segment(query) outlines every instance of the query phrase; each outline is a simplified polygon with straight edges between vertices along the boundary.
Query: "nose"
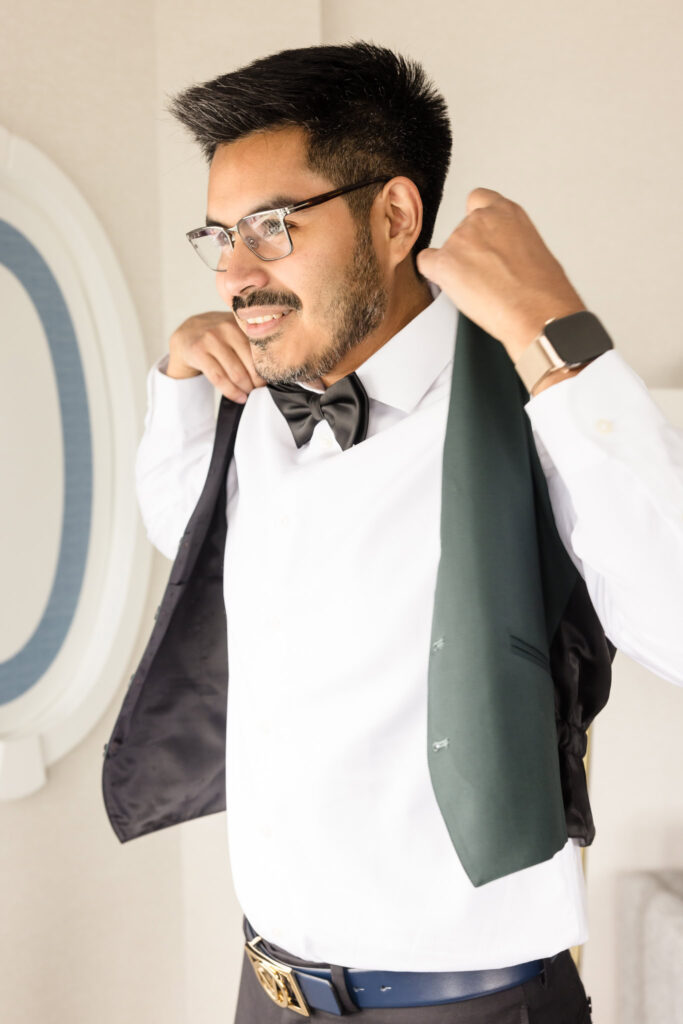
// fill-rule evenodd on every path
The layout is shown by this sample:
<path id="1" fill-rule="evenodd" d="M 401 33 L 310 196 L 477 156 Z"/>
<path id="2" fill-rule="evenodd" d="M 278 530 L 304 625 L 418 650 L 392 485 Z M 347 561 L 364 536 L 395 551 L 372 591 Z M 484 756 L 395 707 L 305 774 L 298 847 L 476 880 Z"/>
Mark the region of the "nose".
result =
<path id="1" fill-rule="evenodd" d="M 220 270 L 216 272 L 215 278 L 217 291 L 224 302 L 231 307 L 234 298 L 239 295 L 243 295 L 254 289 L 265 287 L 268 281 L 267 264 L 256 256 L 245 244 L 239 236 L 235 239 L 234 250 L 226 246 L 223 250 Z"/>

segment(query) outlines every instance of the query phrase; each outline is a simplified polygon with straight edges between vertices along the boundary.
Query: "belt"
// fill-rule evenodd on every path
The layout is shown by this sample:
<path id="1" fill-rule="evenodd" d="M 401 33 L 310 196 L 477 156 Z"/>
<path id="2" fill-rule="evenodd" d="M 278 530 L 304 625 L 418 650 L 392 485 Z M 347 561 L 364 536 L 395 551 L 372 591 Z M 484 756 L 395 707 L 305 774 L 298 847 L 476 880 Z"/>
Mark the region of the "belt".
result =
<path id="1" fill-rule="evenodd" d="M 543 959 L 500 969 L 454 972 L 408 972 L 370 971 L 353 968 L 341 968 L 349 995 L 357 1008 L 404 1007 L 449 1003 L 493 994 L 519 985 L 539 975 L 543 967 Z M 338 1015 L 345 1013 L 333 980 L 332 968 L 292 965 L 280 961 L 262 948 L 264 941 L 245 919 L 245 952 L 263 989 L 276 1004 L 305 1016 L 310 1016 L 310 1008 Z"/>

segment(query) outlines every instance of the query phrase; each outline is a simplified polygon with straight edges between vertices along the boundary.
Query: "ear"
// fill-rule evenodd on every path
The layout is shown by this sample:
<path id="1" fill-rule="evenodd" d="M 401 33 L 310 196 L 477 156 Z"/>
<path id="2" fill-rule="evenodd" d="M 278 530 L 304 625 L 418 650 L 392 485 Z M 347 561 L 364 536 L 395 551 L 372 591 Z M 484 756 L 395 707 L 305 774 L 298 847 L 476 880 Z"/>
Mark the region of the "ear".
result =
<path id="1" fill-rule="evenodd" d="M 403 261 L 415 244 L 422 228 L 423 211 L 422 202 L 418 188 L 411 179 L 398 175 L 387 183 L 373 205 L 373 217 L 382 247 L 389 264 L 394 267 Z"/>

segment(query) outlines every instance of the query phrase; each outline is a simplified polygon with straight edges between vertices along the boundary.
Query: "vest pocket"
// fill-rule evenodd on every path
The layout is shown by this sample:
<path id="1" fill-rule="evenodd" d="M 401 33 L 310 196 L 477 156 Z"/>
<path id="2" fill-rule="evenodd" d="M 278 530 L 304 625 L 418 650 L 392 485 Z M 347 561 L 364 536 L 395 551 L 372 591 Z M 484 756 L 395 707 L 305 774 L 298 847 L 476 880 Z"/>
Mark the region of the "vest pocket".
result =
<path id="1" fill-rule="evenodd" d="M 513 652 L 550 671 L 550 664 L 548 656 L 543 651 L 519 637 L 509 632 L 510 645 Z"/>

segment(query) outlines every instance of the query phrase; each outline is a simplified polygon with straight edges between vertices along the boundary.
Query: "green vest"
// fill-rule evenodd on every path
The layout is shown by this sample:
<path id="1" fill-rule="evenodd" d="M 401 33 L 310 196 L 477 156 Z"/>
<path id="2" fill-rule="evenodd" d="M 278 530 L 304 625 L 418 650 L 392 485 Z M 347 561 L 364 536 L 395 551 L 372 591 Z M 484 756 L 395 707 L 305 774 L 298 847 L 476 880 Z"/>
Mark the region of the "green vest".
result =
<path id="1" fill-rule="evenodd" d="M 443 459 L 441 554 L 435 593 L 429 675 L 427 757 L 436 798 L 458 856 L 475 886 L 551 858 L 573 836 L 588 844 L 595 835 L 583 767 L 587 727 L 608 698 L 613 647 L 605 638 L 581 577 L 557 536 L 546 485 L 523 404 L 529 399 L 502 345 L 460 314 Z M 105 752 L 102 795 L 113 828 L 121 842 L 225 808 L 225 735 L 228 670 L 223 578 L 226 479 L 243 405 L 222 398 L 206 485 L 183 537 L 148 645 L 131 682 Z"/>

